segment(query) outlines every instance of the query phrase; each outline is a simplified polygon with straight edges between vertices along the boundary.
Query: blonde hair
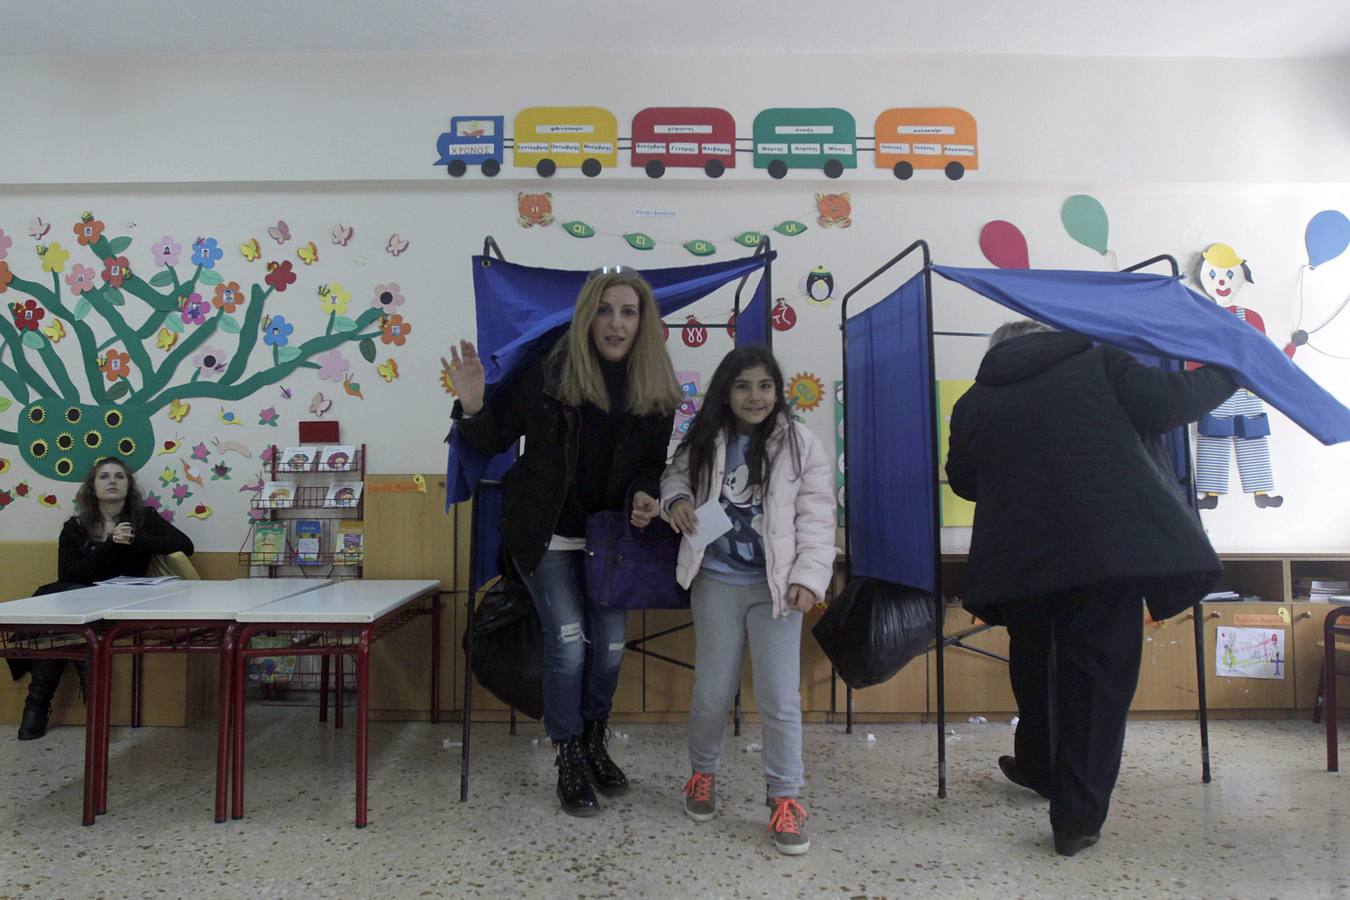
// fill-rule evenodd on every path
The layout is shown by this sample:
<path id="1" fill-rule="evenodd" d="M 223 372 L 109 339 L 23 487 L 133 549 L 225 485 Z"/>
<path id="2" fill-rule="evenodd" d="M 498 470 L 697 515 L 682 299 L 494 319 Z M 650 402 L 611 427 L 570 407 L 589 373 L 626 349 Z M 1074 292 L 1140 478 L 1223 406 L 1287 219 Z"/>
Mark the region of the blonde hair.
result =
<path id="1" fill-rule="evenodd" d="M 639 415 L 671 413 L 679 406 L 682 396 L 664 341 L 659 311 L 650 285 L 635 272 L 623 271 L 592 276 L 579 292 L 570 329 L 554 348 L 553 354 L 561 357 L 560 398 L 570 406 L 579 406 L 587 402 L 609 412 L 609 400 L 591 331 L 603 294 L 612 286 L 626 286 L 634 289 L 639 301 L 639 327 L 627 357 L 627 407 L 629 412 Z"/>

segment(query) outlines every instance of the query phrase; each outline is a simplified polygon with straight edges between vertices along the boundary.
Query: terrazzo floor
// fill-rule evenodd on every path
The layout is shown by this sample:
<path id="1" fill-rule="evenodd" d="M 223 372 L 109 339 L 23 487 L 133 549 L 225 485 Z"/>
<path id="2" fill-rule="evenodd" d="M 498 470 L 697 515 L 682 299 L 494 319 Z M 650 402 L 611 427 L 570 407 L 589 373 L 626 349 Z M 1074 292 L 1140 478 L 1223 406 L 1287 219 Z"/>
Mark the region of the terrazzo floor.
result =
<path id="1" fill-rule="evenodd" d="M 17 743 L 9 725 L 0 740 L 0 896 L 389 897 L 991 897 L 1350 897 L 1350 785 L 1324 769 L 1322 730 L 1306 721 L 1214 722 L 1210 731 L 1215 781 L 1201 785 L 1197 725 L 1185 722 L 1132 722 L 1114 805 L 1099 845 L 1070 860 L 1053 855 L 1045 801 L 1002 780 L 994 760 L 1012 748 L 1008 723 L 954 723 L 949 749 L 949 798 L 935 799 L 935 728 L 921 725 L 859 725 L 853 736 L 834 725 L 807 725 L 804 740 L 813 847 L 805 857 L 783 858 L 769 844 L 759 767 L 756 724 L 729 742 L 718 783 L 719 817 L 701 826 L 683 817 L 679 793 L 688 772 L 680 725 L 619 725 L 613 753 L 629 772 L 635 788 L 593 819 L 562 816 L 554 799 L 552 754 L 537 723 L 524 724 L 514 738 L 503 724 L 475 727 L 470 802 L 458 803 L 458 754 L 459 725 L 375 721 L 371 727 L 370 826 L 353 828 L 354 717 L 340 733 L 317 722 L 313 710 L 267 707 L 250 710 L 247 816 L 218 826 L 212 822 L 214 727 L 114 729 L 110 810 L 93 828 L 79 826 L 83 729 L 59 727 L 38 743 Z"/>

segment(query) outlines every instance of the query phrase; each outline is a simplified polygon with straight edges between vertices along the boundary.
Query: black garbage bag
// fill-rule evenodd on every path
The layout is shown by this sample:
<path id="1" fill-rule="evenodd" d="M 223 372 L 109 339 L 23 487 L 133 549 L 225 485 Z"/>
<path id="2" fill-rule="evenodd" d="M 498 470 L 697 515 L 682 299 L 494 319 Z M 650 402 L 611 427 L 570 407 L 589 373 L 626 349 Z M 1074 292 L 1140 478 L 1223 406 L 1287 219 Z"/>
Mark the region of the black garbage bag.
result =
<path id="1" fill-rule="evenodd" d="M 462 645 L 467 654 L 472 641 L 472 671 L 478 682 L 496 697 L 531 718 L 541 719 L 543 711 L 542 673 L 544 662 L 544 650 L 539 617 L 528 589 L 518 581 L 502 578 L 489 588 L 476 607 L 472 629 L 465 632 Z"/>
<path id="2" fill-rule="evenodd" d="M 851 578 L 839 596 L 831 602 L 812 632 L 842 680 L 855 690 L 887 681 L 913 659 L 924 654 L 935 636 L 935 603 L 932 593 L 907 586 L 865 577 Z"/>

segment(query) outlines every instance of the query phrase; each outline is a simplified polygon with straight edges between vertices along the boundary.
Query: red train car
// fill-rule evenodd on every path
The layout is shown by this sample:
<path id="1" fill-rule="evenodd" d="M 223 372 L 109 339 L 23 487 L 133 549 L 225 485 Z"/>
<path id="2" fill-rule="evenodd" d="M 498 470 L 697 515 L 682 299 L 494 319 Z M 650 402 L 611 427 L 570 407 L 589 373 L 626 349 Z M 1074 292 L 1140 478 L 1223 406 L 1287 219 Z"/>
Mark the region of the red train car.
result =
<path id="1" fill-rule="evenodd" d="M 643 109 L 635 115 L 632 125 L 631 161 L 633 166 L 643 168 L 650 178 L 660 178 L 668 167 L 702 168 L 709 177 L 716 178 L 735 165 L 736 136 L 734 119 L 727 110 L 704 107 L 653 107 Z"/>

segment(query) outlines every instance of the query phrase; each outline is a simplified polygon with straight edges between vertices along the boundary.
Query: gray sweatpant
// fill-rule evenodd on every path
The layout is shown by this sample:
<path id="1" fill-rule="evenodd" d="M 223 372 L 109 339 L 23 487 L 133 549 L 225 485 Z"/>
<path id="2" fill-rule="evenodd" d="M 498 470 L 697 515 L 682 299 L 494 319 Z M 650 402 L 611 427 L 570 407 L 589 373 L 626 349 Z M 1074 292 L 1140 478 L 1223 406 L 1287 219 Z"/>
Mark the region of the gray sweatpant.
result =
<path id="1" fill-rule="evenodd" d="M 689 720 L 688 748 L 693 772 L 716 773 L 723 748 L 726 719 L 739 686 L 742 657 L 748 636 L 755 697 L 762 719 L 763 741 L 762 761 L 769 797 L 798 796 L 804 780 L 801 749 L 800 648 L 803 614 L 791 611 L 785 618 L 773 619 L 771 595 L 767 583 L 747 586 L 729 585 L 698 574 L 691 587 L 691 602 L 696 641 L 695 674 Z"/>

